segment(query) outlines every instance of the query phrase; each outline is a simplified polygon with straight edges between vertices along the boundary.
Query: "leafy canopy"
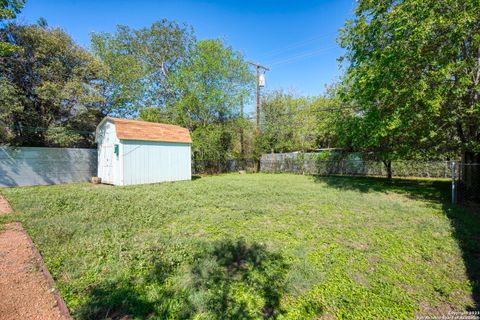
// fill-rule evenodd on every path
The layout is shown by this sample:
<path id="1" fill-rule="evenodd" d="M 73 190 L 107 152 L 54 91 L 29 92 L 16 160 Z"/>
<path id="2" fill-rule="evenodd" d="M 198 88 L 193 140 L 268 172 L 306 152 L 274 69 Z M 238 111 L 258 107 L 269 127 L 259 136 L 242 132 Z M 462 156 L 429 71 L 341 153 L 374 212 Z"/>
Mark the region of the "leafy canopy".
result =
<path id="1" fill-rule="evenodd" d="M 171 83 L 175 90 L 176 99 L 166 107 L 164 116 L 171 122 L 182 125 L 192 130 L 194 139 L 193 148 L 197 157 L 204 159 L 215 160 L 223 159 L 231 156 L 234 144 L 233 139 L 238 131 L 241 101 L 246 101 L 251 93 L 254 82 L 254 77 L 248 65 L 241 54 L 220 40 L 203 40 L 197 43 L 189 58 L 182 61 L 178 66 L 177 70 L 172 74 Z"/>
<path id="2" fill-rule="evenodd" d="M 480 106 L 479 102 L 480 66 L 480 7 L 475 0 L 458 1 L 450 0 L 439 1 L 429 0 L 380 1 L 364 0 L 358 3 L 355 19 L 348 21 L 340 36 L 340 43 L 348 51 L 343 58 L 348 66 L 343 88 L 343 99 L 355 110 L 347 115 L 345 133 L 355 148 L 383 153 L 385 157 L 409 157 L 445 154 L 452 152 L 480 152 Z"/>
<path id="3" fill-rule="evenodd" d="M 338 102 L 334 96 L 328 94 L 324 96 L 312 97 L 303 97 L 279 90 L 270 92 L 266 95 L 264 103 L 262 105 L 261 128 L 261 134 L 259 137 L 259 143 L 262 152 L 271 152 L 312 151 L 321 147 L 334 147 L 336 144 L 336 133 L 334 129 L 335 113 L 338 108 Z"/>
<path id="4" fill-rule="evenodd" d="M 16 18 L 16 16 L 21 10 L 24 6 L 25 2 L 25 0 L 0 0 L 0 21 L 3 20 L 7 20 Z"/>
<path id="5" fill-rule="evenodd" d="M 17 15 L 21 10 L 25 4 L 25 0 L 0 0 L 0 25 L 3 29 L 5 20 L 15 19 Z M 0 57 L 5 56 L 14 52 L 17 48 L 16 46 L 10 43 L 5 41 L 0 41 Z"/>
<path id="6" fill-rule="evenodd" d="M 103 109 L 106 114 L 124 117 L 138 116 L 141 110 L 148 107 L 164 107 L 167 102 L 174 99 L 176 90 L 170 83 L 171 74 L 175 72 L 180 63 L 189 56 L 195 41 L 192 28 L 164 19 L 154 23 L 148 28 L 135 29 L 119 24 L 115 33 L 93 33 L 91 39 L 93 52 L 106 63 L 110 70 L 110 77 L 106 79 L 104 95 L 106 99 Z"/>
<path id="7" fill-rule="evenodd" d="M 17 46 L 18 50 L 0 60 L 0 135 L 2 142 L 17 145 L 46 146 L 86 146 L 93 142 L 91 133 L 101 115 L 97 105 L 103 101 L 100 91 L 100 81 L 108 75 L 108 68 L 91 54 L 74 43 L 70 36 L 58 28 L 52 29 L 36 25 L 26 26 L 11 25 L 0 30 L 1 40 Z"/>

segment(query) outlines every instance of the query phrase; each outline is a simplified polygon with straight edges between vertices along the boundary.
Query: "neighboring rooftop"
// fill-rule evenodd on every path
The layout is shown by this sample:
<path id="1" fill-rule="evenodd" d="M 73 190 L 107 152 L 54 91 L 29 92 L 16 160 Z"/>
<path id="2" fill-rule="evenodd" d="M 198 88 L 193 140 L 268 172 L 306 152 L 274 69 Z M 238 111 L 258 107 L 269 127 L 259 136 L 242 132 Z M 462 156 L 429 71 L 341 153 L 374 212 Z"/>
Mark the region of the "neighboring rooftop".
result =
<path id="1" fill-rule="evenodd" d="M 116 132 L 118 139 L 123 140 L 159 141 L 164 142 L 193 143 L 188 129 L 175 125 L 143 121 L 108 117 L 101 121 L 110 120 L 115 124 Z"/>

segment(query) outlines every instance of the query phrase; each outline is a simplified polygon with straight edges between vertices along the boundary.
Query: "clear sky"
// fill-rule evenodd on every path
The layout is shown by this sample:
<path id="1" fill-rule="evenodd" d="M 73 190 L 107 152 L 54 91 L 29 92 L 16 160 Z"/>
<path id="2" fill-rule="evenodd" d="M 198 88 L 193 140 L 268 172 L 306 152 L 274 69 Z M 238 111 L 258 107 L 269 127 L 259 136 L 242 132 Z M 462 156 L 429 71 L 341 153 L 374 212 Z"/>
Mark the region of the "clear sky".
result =
<path id="1" fill-rule="evenodd" d="M 40 16 L 46 18 L 50 26 L 59 26 L 69 33 L 78 43 L 85 47 L 89 47 L 90 33 L 104 31 L 110 32 L 115 30 L 116 25 L 123 24 L 136 28 L 150 25 L 154 21 L 164 18 L 186 23 L 193 27 L 198 39 L 211 38 L 221 38 L 245 55 L 247 59 L 261 63 L 271 67 L 271 71 L 266 74 L 267 89 L 283 88 L 307 95 L 317 95 L 323 92 L 326 85 L 338 78 L 340 71 L 337 59 L 343 52 L 336 42 L 339 28 L 343 26 L 346 19 L 352 18 L 355 0 L 320 0 L 314 1 L 258 0 L 190 1 L 116 0 L 28 0 L 19 20 L 25 23 L 35 23 Z"/>

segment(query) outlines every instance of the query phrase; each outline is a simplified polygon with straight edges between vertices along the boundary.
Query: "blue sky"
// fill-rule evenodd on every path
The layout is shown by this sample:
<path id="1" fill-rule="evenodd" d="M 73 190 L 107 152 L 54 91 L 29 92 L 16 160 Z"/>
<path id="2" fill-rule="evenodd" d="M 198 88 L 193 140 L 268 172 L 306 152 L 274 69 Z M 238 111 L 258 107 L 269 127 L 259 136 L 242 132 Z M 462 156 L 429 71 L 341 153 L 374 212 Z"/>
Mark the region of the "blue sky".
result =
<path id="1" fill-rule="evenodd" d="M 322 0 L 312 1 L 254 0 L 235 1 L 231 0 L 219 1 L 208 0 L 200 1 L 162 1 L 86 0 L 28 0 L 19 20 L 25 23 L 35 23 L 40 16 L 46 18 L 50 26 L 59 26 L 69 33 L 79 43 L 85 47 L 89 46 L 90 33 L 104 31 L 110 32 L 115 30 L 116 25 L 123 24 L 136 28 L 150 25 L 154 21 L 164 18 L 186 23 L 193 27 L 198 38 L 221 38 L 245 55 L 247 59 L 256 61 L 271 67 L 271 71 L 266 74 L 267 89 L 283 88 L 307 95 L 317 95 L 323 92 L 326 85 L 338 78 L 340 71 L 337 59 L 343 52 L 336 42 L 339 28 L 343 26 L 346 19 L 352 18 L 355 4 L 354 0 Z"/>

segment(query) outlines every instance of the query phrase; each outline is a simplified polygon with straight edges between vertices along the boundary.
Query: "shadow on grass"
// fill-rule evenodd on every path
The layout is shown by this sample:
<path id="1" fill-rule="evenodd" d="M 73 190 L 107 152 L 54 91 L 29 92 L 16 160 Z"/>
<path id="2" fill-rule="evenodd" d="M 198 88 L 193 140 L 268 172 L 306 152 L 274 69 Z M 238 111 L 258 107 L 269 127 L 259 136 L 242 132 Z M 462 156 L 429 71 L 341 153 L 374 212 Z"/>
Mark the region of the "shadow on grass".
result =
<path id="1" fill-rule="evenodd" d="M 130 319 L 130 317 L 147 319 L 154 312 L 154 304 L 146 299 L 140 292 L 136 290 L 134 284 L 128 281 L 120 281 L 118 282 L 106 282 L 89 290 L 88 303 L 82 307 L 78 315 L 80 319 Z"/>
<path id="2" fill-rule="evenodd" d="M 442 209 L 444 213 L 449 219 L 454 229 L 454 235 L 461 249 L 464 262 L 468 276 L 472 284 L 472 294 L 475 304 L 471 310 L 480 310 L 480 204 L 465 203 L 454 206 L 451 205 L 451 186 L 450 181 L 419 179 L 394 179 L 389 183 L 386 178 L 374 177 L 361 177 L 331 176 L 327 177 L 321 176 L 315 176 L 314 181 L 320 183 L 324 183 L 331 187 L 343 190 L 355 190 L 363 193 L 372 192 L 393 192 L 404 194 L 410 198 L 424 200 L 442 205 Z"/>
<path id="3" fill-rule="evenodd" d="M 474 209 L 460 206 L 454 207 L 446 205 L 444 207 L 444 211 L 454 227 L 454 235 L 458 241 L 459 244 L 462 251 L 463 258 L 469 278 L 472 284 L 472 293 L 475 304 L 471 309 L 476 311 L 480 310 L 480 215 L 478 211 L 473 211 Z"/>
<path id="4" fill-rule="evenodd" d="M 395 192 L 404 194 L 410 198 L 434 201 L 448 202 L 450 199 L 450 191 L 451 186 L 449 181 L 445 180 L 411 179 L 393 179 L 389 183 L 386 178 L 380 177 L 368 177 L 328 176 L 314 176 L 314 181 L 320 183 L 326 183 L 327 185 L 338 189 L 359 191 L 364 193 L 371 192 Z"/>
<path id="5" fill-rule="evenodd" d="M 106 282 L 89 290 L 87 300 L 78 314 L 80 319 L 108 319 L 153 318 L 164 319 L 168 318 L 189 319 L 199 316 L 203 319 L 274 319 L 283 312 L 280 307 L 280 301 L 285 289 L 287 266 L 281 255 L 267 251 L 265 246 L 255 243 L 249 244 L 242 240 L 224 240 L 201 244 L 201 249 L 185 261 L 174 252 L 160 250 L 162 254 L 154 255 L 151 270 L 142 277 L 138 277 L 116 283 Z"/>
<path id="6" fill-rule="evenodd" d="M 249 245 L 242 240 L 234 242 L 228 240 L 214 243 L 205 252 L 198 254 L 191 269 L 191 280 L 190 284 L 191 300 L 196 310 L 204 310 L 208 308 L 213 318 L 222 319 L 245 319 L 274 318 L 281 313 L 280 302 L 285 286 L 285 277 L 287 266 L 280 254 L 269 252 L 264 246 L 257 244 Z"/>

